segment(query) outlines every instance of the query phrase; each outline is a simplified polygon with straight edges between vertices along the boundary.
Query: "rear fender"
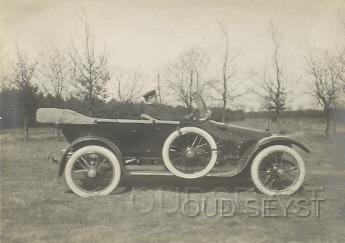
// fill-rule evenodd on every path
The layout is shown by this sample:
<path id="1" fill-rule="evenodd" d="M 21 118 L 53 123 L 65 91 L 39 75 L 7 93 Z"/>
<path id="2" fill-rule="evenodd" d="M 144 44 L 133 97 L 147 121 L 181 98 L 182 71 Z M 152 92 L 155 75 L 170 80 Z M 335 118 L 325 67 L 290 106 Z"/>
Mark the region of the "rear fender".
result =
<path id="1" fill-rule="evenodd" d="M 85 146 L 92 145 L 97 145 L 105 147 L 109 149 L 120 159 L 120 163 L 123 171 L 124 171 L 124 167 L 122 161 L 122 155 L 118 147 L 113 143 L 107 139 L 101 137 L 93 136 L 85 136 L 87 137 L 82 137 L 74 141 L 65 149 L 63 154 L 59 162 L 58 161 L 59 167 L 58 177 L 59 175 L 60 177 L 63 173 L 68 159 L 68 155 L 71 151 L 75 151 L 80 148 Z"/>

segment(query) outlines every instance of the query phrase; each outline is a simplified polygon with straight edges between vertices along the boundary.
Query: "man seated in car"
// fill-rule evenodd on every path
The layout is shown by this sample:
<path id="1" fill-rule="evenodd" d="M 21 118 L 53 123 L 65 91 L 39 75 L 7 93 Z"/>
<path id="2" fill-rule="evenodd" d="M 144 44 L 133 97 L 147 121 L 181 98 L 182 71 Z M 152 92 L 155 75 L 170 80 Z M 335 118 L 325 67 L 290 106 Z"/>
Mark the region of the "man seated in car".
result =
<path id="1" fill-rule="evenodd" d="M 152 90 L 150 91 L 149 91 L 143 95 L 143 102 L 145 102 L 144 108 L 144 112 L 143 113 L 150 116 L 155 119 L 162 120 L 181 120 L 187 113 L 188 115 L 187 109 L 180 107 L 179 112 L 175 112 L 177 108 L 175 108 L 162 104 L 158 103 L 158 98 L 156 90 Z"/>

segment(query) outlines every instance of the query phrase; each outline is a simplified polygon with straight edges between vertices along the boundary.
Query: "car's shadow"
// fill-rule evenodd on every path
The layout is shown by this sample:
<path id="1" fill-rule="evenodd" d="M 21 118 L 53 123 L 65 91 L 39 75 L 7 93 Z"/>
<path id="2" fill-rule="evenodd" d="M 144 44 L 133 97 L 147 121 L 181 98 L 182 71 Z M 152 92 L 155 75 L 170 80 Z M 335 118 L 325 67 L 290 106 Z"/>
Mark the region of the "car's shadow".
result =
<path id="1" fill-rule="evenodd" d="M 232 192 L 253 191 L 254 187 L 250 179 L 246 177 L 240 176 L 236 176 L 228 178 L 212 177 L 206 177 L 198 179 L 187 179 L 179 178 L 171 176 L 131 176 L 123 179 L 120 184 L 118 189 L 113 193 L 124 193 L 133 189 L 140 190 L 157 190 L 194 193 L 217 192 Z"/>
<path id="2" fill-rule="evenodd" d="M 219 177 L 208 177 L 197 179 L 187 179 L 179 178 L 171 176 L 132 176 L 121 179 L 122 180 L 118 186 L 110 195 L 127 193 L 133 190 L 138 190 L 145 191 L 150 190 L 154 191 L 158 190 L 162 191 L 179 192 L 196 193 L 219 192 L 235 193 L 238 192 L 256 192 L 261 194 L 256 188 L 253 184 L 250 178 L 241 176 L 236 176 L 228 178 Z M 304 187 L 310 185 L 305 182 L 298 191 L 300 193 L 304 192 Z M 68 190 L 64 193 L 73 194 L 72 190 Z"/>
<path id="3" fill-rule="evenodd" d="M 219 192 L 235 193 L 236 192 L 250 192 L 257 191 L 251 180 L 250 175 L 242 172 L 241 174 L 231 177 L 206 177 L 195 179 L 186 179 L 173 176 L 137 176 L 128 176 L 122 177 L 120 183 L 117 187 L 111 194 L 111 195 L 127 193 L 133 190 L 144 191 L 152 190 L 150 191 L 162 191 L 179 192 L 196 193 Z M 67 193 L 73 193 L 70 189 L 64 192 Z"/>

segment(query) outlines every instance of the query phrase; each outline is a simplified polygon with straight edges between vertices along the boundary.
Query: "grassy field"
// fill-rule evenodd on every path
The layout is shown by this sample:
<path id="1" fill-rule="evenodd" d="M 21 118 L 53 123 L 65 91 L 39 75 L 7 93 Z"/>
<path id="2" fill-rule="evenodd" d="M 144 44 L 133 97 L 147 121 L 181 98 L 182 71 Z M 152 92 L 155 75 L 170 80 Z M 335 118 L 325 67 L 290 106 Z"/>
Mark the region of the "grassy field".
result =
<path id="1" fill-rule="evenodd" d="M 300 151 L 306 163 L 306 177 L 303 190 L 296 194 L 288 197 L 270 198 L 256 192 L 251 184 L 239 177 L 230 179 L 208 178 L 200 180 L 186 181 L 169 177 L 141 177 L 125 178 L 122 185 L 130 189 L 121 193 L 99 198 L 80 198 L 69 191 L 62 178 L 57 178 L 57 166 L 47 161 L 50 153 L 66 146 L 66 142 L 59 142 L 53 129 L 34 129 L 27 144 L 23 142 L 22 130 L 0 130 L 1 146 L 1 242 L 266 242 L 345 242 L 344 226 L 345 222 L 345 135 L 343 127 L 338 127 L 337 133 L 327 138 L 323 136 L 320 121 L 285 121 L 285 129 L 310 147 L 312 154 L 306 154 Z M 217 199 L 229 201 L 227 214 L 222 213 L 215 207 Z M 261 128 L 265 125 L 264 121 L 248 121 L 243 124 Z M 314 198 L 320 199 L 320 215 L 316 216 Z M 248 200 L 255 200 L 258 211 L 247 207 Z M 264 211 L 268 201 L 276 208 Z M 292 201 L 292 206 L 286 211 L 280 205 L 288 205 Z M 296 201 L 303 204 L 302 208 L 295 205 Z M 312 192 L 316 190 L 322 190 L 316 195 Z"/>

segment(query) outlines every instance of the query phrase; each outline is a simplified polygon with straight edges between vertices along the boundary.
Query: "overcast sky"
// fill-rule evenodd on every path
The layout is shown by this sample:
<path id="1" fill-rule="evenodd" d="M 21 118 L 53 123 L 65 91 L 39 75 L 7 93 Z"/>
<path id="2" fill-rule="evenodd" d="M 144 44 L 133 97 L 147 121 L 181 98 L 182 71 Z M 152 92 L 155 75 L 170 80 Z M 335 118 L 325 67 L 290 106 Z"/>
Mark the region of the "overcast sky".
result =
<path id="1" fill-rule="evenodd" d="M 152 77 L 161 67 L 170 62 L 179 54 L 185 50 L 192 47 L 204 48 L 209 52 L 213 63 L 220 63 L 224 46 L 224 40 L 218 23 L 224 25 L 230 36 L 232 48 L 241 50 L 241 54 L 236 63 L 238 69 L 245 75 L 250 70 L 259 70 L 269 63 L 272 51 L 272 42 L 270 38 L 270 20 L 274 23 L 277 28 L 282 50 L 281 56 L 285 67 L 299 83 L 294 90 L 292 108 L 310 106 L 310 102 L 301 90 L 305 90 L 307 83 L 302 71 L 304 63 L 303 57 L 309 44 L 312 48 L 336 50 L 345 46 L 345 0 L 239 0 L 188 1 L 164 0 L 121 1 L 113 0 L 81 0 L 77 1 L 67 0 L 1 0 L 0 7 L 0 42 L 1 50 L 11 56 L 17 45 L 31 56 L 35 56 L 42 51 L 49 50 L 52 46 L 63 47 L 69 45 L 71 37 L 75 38 L 82 33 L 82 24 L 79 17 L 84 9 L 88 16 L 91 27 L 99 47 L 106 45 L 110 51 L 110 69 L 113 73 L 116 65 L 127 67 L 139 67 L 146 73 L 149 83 L 146 88 L 154 87 Z M 255 106 L 254 97 L 248 96 L 241 101 L 249 108 Z"/>

